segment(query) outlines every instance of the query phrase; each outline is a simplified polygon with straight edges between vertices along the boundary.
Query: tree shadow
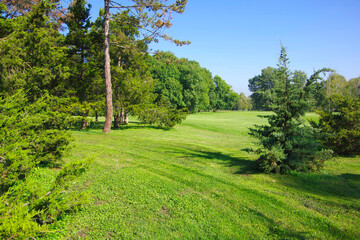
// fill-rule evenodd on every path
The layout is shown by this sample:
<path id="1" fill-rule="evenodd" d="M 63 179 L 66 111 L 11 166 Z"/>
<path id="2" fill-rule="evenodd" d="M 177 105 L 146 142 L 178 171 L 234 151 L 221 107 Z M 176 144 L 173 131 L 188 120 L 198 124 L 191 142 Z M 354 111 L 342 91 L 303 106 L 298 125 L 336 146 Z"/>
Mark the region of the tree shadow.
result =
<path id="1" fill-rule="evenodd" d="M 349 174 L 333 175 L 321 173 L 301 173 L 296 175 L 284 178 L 282 177 L 278 179 L 278 182 L 284 185 L 301 191 L 305 191 L 312 194 L 326 196 L 336 196 L 343 199 L 360 199 L 360 174 Z M 344 206 L 342 207 L 355 209 L 360 211 L 360 201 L 354 205 L 348 206 Z"/>
<path id="2" fill-rule="evenodd" d="M 188 146 L 190 147 L 185 147 L 175 152 L 180 153 L 190 158 L 199 158 L 213 160 L 220 160 L 228 167 L 237 167 L 237 171 L 233 174 L 252 174 L 259 173 L 257 170 L 256 163 L 255 161 L 239 157 L 234 157 L 227 154 L 225 154 L 221 152 L 215 152 L 211 151 L 194 149 L 195 148 Z"/>
<path id="3" fill-rule="evenodd" d="M 262 219 L 262 222 L 265 222 L 269 230 L 270 234 L 269 233 L 271 239 L 307 239 L 309 238 L 305 235 L 309 234 L 306 232 L 298 232 L 291 229 L 288 229 L 281 226 L 281 224 L 266 216 L 262 213 L 257 210 L 251 209 L 252 208 L 247 208 L 249 212 Z"/>
<path id="4" fill-rule="evenodd" d="M 133 129 L 149 129 L 166 130 L 170 130 L 170 129 L 154 126 L 153 125 L 141 124 L 139 122 L 135 121 L 129 121 L 129 125 L 120 125 L 120 126 L 116 128 L 112 126 L 111 129 L 111 131 L 115 131 Z M 72 129 L 75 131 L 84 131 L 84 132 L 92 130 L 102 130 L 104 127 L 104 121 L 100 121 L 96 122 L 91 122 L 89 126 L 88 125 L 86 129 L 81 129 L 80 124 L 79 127 Z"/>

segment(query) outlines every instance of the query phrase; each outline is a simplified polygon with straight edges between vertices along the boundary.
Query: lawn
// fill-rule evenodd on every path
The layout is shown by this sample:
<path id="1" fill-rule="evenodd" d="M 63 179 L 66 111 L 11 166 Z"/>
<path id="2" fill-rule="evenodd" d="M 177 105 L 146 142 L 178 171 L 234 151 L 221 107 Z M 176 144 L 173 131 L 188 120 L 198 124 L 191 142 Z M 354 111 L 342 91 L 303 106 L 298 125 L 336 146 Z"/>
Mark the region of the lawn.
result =
<path id="1" fill-rule="evenodd" d="M 346 158 L 337 158 L 327 163 L 323 172 L 316 174 L 268 175 L 257 172 L 255 166 L 256 155 L 245 152 L 245 148 L 254 147 L 254 140 L 248 134 L 248 128 L 256 124 L 263 124 L 265 120 L 257 117 L 261 112 L 216 112 L 190 115 L 183 123 L 170 130 L 164 130 L 131 122 L 129 126 L 113 131 L 108 135 L 103 135 L 100 128 L 93 128 L 86 131 L 74 131 L 75 142 L 68 161 L 94 156 L 96 160 L 89 171 L 82 176 L 75 184 L 91 192 L 91 201 L 78 212 L 69 215 L 53 228 L 60 231 L 46 237 L 50 238 L 121 239 L 360 239 L 360 157 Z"/>

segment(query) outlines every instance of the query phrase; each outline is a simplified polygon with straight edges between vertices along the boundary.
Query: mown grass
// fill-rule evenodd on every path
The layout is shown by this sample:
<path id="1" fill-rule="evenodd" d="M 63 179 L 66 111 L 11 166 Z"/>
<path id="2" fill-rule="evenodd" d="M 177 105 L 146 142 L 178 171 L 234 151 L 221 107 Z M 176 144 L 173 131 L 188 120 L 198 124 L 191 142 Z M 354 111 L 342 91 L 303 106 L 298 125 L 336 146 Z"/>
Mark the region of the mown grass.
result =
<path id="1" fill-rule="evenodd" d="M 76 183 L 81 187 L 91 191 L 92 201 L 79 212 L 68 216 L 54 227 L 59 233 L 46 236 L 50 238 L 91 239 L 288 239 L 360 239 L 360 157 L 346 158 L 338 158 L 334 161 L 328 162 L 324 171 L 318 174 L 308 173 L 287 175 L 263 174 L 256 171 L 254 163 L 256 156 L 241 150 L 254 146 L 254 140 L 248 134 L 248 128 L 256 124 L 262 124 L 266 121 L 256 116 L 265 113 L 255 112 L 219 112 L 190 115 L 182 124 L 169 131 L 152 127 L 139 125 L 135 122 L 118 130 L 112 130 L 110 135 L 102 134 L 101 129 L 93 128 L 86 131 L 74 131 L 76 141 L 68 161 L 85 158 L 91 155 L 97 157 L 93 167 Z"/>

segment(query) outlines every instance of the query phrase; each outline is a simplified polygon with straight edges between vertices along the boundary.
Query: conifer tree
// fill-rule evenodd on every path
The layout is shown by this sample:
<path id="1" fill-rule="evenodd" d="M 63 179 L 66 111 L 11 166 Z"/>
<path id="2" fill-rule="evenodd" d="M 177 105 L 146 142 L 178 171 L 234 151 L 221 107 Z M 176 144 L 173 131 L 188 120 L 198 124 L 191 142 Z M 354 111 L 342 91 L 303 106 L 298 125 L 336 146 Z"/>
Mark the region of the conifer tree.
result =
<path id="1" fill-rule="evenodd" d="M 302 118 L 309 106 L 314 84 L 320 77 L 320 73 L 331 71 L 325 68 L 315 72 L 308 80 L 305 75 L 298 72 L 293 73 L 288 69 L 289 61 L 284 47 L 282 47 L 276 77 L 274 80 L 275 88 L 272 107 L 274 115 L 263 116 L 268 119 L 268 125 L 258 126 L 250 131 L 250 135 L 258 138 L 260 147 L 257 151 L 261 155 L 258 161 L 261 169 L 266 172 L 286 172 L 290 170 L 302 171 L 311 170 L 316 170 L 323 166 L 323 162 L 329 157 L 329 152 L 321 150 L 323 149 L 317 138 L 313 128 L 307 126 Z"/>

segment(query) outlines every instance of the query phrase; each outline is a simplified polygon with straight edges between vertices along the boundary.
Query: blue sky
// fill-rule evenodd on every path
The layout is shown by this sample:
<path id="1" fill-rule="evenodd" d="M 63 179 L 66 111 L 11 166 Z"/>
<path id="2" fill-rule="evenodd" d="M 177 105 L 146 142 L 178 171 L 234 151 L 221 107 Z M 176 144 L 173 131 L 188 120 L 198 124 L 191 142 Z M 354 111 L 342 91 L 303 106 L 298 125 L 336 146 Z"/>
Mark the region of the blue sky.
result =
<path id="1" fill-rule="evenodd" d="M 218 75 L 231 85 L 236 92 L 243 92 L 249 96 L 248 79 L 260 74 L 262 69 L 268 66 L 276 67 L 280 50 L 280 41 L 286 47 L 291 64 L 290 69 L 295 70 L 304 70 L 309 76 L 315 70 L 324 67 L 329 67 L 344 75 L 347 80 L 360 76 L 360 0 L 265 0 L 189 0 L 184 13 L 174 15 L 172 28 L 167 30 L 167 34 L 181 40 L 190 40 L 192 45 L 179 47 L 164 41 L 150 46 L 154 50 L 172 51 L 177 57 L 182 57 L 199 62 L 201 66 L 210 70 L 214 75 Z M 99 9 L 103 6 L 103 1 L 88 0 L 92 7 L 92 14 L 95 20 Z"/>

